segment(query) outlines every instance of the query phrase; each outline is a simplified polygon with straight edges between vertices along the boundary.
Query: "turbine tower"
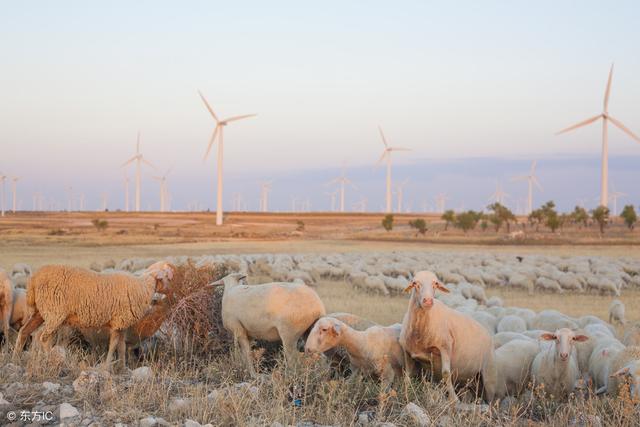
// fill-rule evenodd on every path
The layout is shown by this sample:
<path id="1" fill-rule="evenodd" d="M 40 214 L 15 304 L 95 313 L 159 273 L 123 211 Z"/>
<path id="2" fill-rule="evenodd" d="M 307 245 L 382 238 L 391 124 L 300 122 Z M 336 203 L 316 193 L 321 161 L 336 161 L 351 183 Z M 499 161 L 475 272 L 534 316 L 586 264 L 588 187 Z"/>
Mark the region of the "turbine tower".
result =
<path id="1" fill-rule="evenodd" d="M 230 122 L 256 116 L 258 114 L 252 114 L 236 116 L 221 120 L 217 116 L 201 92 L 198 91 L 199 95 L 216 123 L 215 127 L 208 145 L 204 158 L 206 160 L 212 147 L 216 140 L 218 138 L 217 169 L 216 221 L 216 225 L 221 226 L 223 223 L 223 167 L 223 128 Z"/>
<path id="2" fill-rule="evenodd" d="M 488 200 L 496 202 L 502 204 L 500 205 L 504 205 L 506 199 L 509 195 L 505 192 L 504 192 L 500 183 L 501 182 L 496 182 L 496 189 L 494 193 L 490 196 Z"/>
<path id="3" fill-rule="evenodd" d="M 407 148 L 397 147 L 390 147 L 380 126 L 378 126 L 381 138 L 385 148 L 382 155 L 376 164 L 378 165 L 384 160 L 386 159 L 386 166 L 387 170 L 386 177 L 386 213 L 392 213 L 392 188 L 391 171 L 392 169 L 391 152 L 396 151 L 411 151 Z"/>
<path id="4" fill-rule="evenodd" d="M 556 135 L 562 134 L 590 124 L 602 118 L 603 129 L 602 127 L 601 184 L 600 205 L 607 207 L 609 199 L 608 194 L 608 123 L 610 122 L 633 139 L 640 143 L 640 138 L 629 130 L 624 124 L 610 115 L 608 109 L 610 92 L 611 88 L 613 69 L 614 67 L 612 63 L 610 70 L 604 97 L 603 108 L 603 112 L 597 115 L 560 131 Z"/>
<path id="5" fill-rule="evenodd" d="M 534 184 L 540 191 L 543 191 L 542 187 L 539 182 L 535 174 L 536 164 L 537 166 L 537 162 L 535 159 L 532 163 L 529 174 L 527 175 L 517 176 L 511 179 L 514 181 L 522 181 L 527 180 L 528 184 L 527 212 L 526 213 L 527 215 L 531 213 L 533 209 L 533 188 Z"/>
<path id="6" fill-rule="evenodd" d="M 140 152 L 140 132 L 138 132 L 137 139 L 136 150 L 136 154 L 122 165 L 122 168 L 136 161 L 136 174 L 135 181 L 136 179 L 135 200 L 135 211 L 140 213 L 141 199 L 141 164 L 144 163 L 153 168 L 155 168 L 151 163 L 146 160 Z"/>
<path id="7" fill-rule="evenodd" d="M 168 194 L 166 184 L 167 177 L 171 171 L 170 167 L 164 175 L 160 176 L 155 176 L 152 178 L 160 182 L 160 212 L 165 212 L 167 209 L 167 204 Z"/>
<path id="8" fill-rule="evenodd" d="M 441 193 L 436 196 L 436 209 L 439 213 L 443 213 L 445 211 L 446 201 L 450 199 L 446 193 Z"/>
<path id="9" fill-rule="evenodd" d="M 1 197 L 0 206 L 0 216 L 4 217 L 5 215 L 5 182 L 7 178 L 7 176 L 0 174 L 0 199 Z"/>
<path id="10" fill-rule="evenodd" d="M 403 205 L 403 192 L 404 188 L 408 182 L 410 180 L 406 179 L 396 187 L 397 201 L 397 211 L 398 213 L 402 213 Z"/>
<path id="11" fill-rule="evenodd" d="M 17 208 L 17 183 L 20 179 L 20 177 L 13 177 L 11 178 L 12 190 L 12 211 L 15 215 Z"/>
<path id="12" fill-rule="evenodd" d="M 340 191 L 338 190 L 336 190 L 332 192 L 325 192 L 325 195 L 329 196 L 330 200 L 330 206 L 331 206 L 330 210 L 331 212 L 335 212 L 336 208 L 336 197 Z"/>
<path id="13" fill-rule="evenodd" d="M 260 196 L 260 211 L 263 212 L 268 212 L 268 199 L 269 193 L 271 190 L 271 186 L 272 182 L 268 181 L 270 182 L 265 182 L 261 183 Z"/>
<path id="14" fill-rule="evenodd" d="M 129 187 L 130 181 L 127 173 L 125 169 L 124 177 L 125 197 L 125 212 L 129 212 L 130 210 L 130 196 Z"/>
<path id="15" fill-rule="evenodd" d="M 348 184 L 355 189 L 357 188 L 346 176 L 346 167 L 343 166 L 342 170 L 341 175 L 328 182 L 327 185 L 338 184 L 340 185 L 339 189 L 340 197 L 340 212 L 345 212 L 345 186 Z"/>

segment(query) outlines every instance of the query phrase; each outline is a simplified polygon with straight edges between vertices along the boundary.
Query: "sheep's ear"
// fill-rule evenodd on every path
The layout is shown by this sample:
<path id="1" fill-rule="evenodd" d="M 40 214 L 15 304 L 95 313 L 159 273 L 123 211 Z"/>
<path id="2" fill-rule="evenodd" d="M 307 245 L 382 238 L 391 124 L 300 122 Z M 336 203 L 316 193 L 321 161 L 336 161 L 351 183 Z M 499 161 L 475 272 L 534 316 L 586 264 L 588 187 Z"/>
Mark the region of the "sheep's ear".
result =
<path id="1" fill-rule="evenodd" d="M 205 286 L 210 287 L 224 286 L 224 280 L 222 279 L 208 284 Z"/>
<path id="2" fill-rule="evenodd" d="M 408 292 L 412 289 L 419 289 L 419 283 L 415 281 L 411 280 L 409 284 L 409 285 L 402 291 L 406 293 Z"/>
<path id="3" fill-rule="evenodd" d="M 584 342 L 588 340 L 589 338 L 588 336 L 582 335 L 577 335 L 574 337 L 574 341 L 579 342 Z"/>
<path id="4" fill-rule="evenodd" d="M 174 276 L 174 270 L 175 270 L 174 266 L 168 263 L 164 263 L 162 271 L 164 272 L 164 277 L 169 280 L 172 280 Z"/>
<path id="5" fill-rule="evenodd" d="M 610 375 L 610 378 L 623 377 L 629 375 L 630 371 L 630 368 L 627 366 L 620 369 L 614 373 Z"/>
<path id="6" fill-rule="evenodd" d="M 450 293 L 449 289 L 446 288 L 440 281 L 436 280 L 433 283 L 434 288 L 446 293 Z"/>
<path id="7" fill-rule="evenodd" d="M 557 339 L 557 337 L 555 334 L 549 333 L 544 333 L 539 336 L 540 341 L 541 340 L 552 341 Z"/>

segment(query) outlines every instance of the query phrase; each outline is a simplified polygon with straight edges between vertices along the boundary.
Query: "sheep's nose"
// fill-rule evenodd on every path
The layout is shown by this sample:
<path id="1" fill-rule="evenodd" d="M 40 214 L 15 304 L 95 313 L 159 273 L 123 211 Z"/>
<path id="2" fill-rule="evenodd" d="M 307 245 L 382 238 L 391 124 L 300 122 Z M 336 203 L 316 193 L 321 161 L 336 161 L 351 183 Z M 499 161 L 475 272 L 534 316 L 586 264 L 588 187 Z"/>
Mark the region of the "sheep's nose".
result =
<path id="1" fill-rule="evenodd" d="M 433 304 L 433 298 L 423 298 L 422 302 L 424 306 L 431 307 Z"/>
<path id="2" fill-rule="evenodd" d="M 562 353 L 560 354 L 561 360 L 566 361 L 568 357 L 568 353 Z"/>

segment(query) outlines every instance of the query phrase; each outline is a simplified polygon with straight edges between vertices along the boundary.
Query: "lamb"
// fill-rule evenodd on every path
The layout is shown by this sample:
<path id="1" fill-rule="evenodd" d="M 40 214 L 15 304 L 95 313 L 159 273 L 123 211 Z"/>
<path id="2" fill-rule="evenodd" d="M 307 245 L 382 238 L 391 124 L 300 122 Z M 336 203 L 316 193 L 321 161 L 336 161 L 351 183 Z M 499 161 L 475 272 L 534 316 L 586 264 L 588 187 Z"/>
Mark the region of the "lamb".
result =
<path id="1" fill-rule="evenodd" d="M 450 292 L 431 271 L 419 271 L 405 290 L 412 290 L 408 308 L 403 320 L 399 343 L 405 351 L 405 368 L 411 371 L 413 366 L 413 360 L 428 363 L 434 362 L 441 367 L 441 376 L 446 385 L 450 401 L 458 401 L 453 384 L 453 380 L 463 382 L 481 375 L 486 399 L 490 402 L 494 398 L 496 386 L 496 375 L 493 344 L 488 332 L 476 321 L 448 307 L 434 298 L 436 289 L 445 292 Z"/>
<path id="2" fill-rule="evenodd" d="M 223 325 L 234 337 L 234 344 L 239 344 L 251 375 L 255 378 L 256 374 L 251 357 L 250 338 L 273 342 L 282 341 L 285 356 L 289 362 L 294 362 L 297 358 L 296 342 L 316 321 L 326 313 L 324 305 L 314 290 L 303 284 L 283 283 L 279 282 L 248 286 L 241 283 L 245 276 L 240 273 L 233 273 L 209 286 L 223 285 L 222 312 Z"/>
<path id="3" fill-rule="evenodd" d="M 527 330 L 527 326 L 524 320 L 518 316 L 514 315 L 506 315 L 499 321 L 496 329 L 498 333 L 503 332 L 523 332 Z"/>
<path id="4" fill-rule="evenodd" d="M 373 326 L 363 331 L 358 331 L 337 319 L 329 317 L 322 317 L 317 321 L 307 339 L 305 346 L 305 352 L 313 352 L 318 353 L 327 351 L 340 346 L 347 351 L 352 367 L 353 374 L 359 371 L 365 374 L 373 374 L 380 378 L 385 389 L 389 388 L 393 383 L 394 379 L 401 375 L 404 361 L 404 351 L 398 342 L 401 326 L 398 324 L 387 327 L 379 326 Z"/>
<path id="5" fill-rule="evenodd" d="M 573 391 L 580 374 L 574 344 L 577 342 L 583 342 L 589 339 L 586 335 L 577 335 L 571 330 L 566 328 L 562 328 L 553 333 L 543 333 L 540 337 L 541 340 L 551 341 L 552 345 L 548 346 L 536 355 L 532 365 L 532 376 L 536 384 L 544 384 L 545 390 L 548 394 L 559 398 L 564 397 Z"/>
<path id="6" fill-rule="evenodd" d="M 0 269 L 0 322 L 2 325 L 2 331 L 6 340 L 8 340 L 11 317 L 13 306 L 13 285 L 8 275 L 4 270 Z"/>
<path id="7" fill-rule="evenodd" d="M 607 394 L 613 397 L 618 397 L 625 380 L 630 381 L 630 396 L 636 399 L 640 399 L 640 347 L 632 346 L 626 348 L 618 353 L 616 357 L 611 361 L 610 370 L 611 374 L 607 385 Z"/>
<path id="8" fill-rule="evenodd" d="M 534 340 L 526 339 L 516 339 L 508 342 L 496 350 L 495 355 L 497 374 L 497 384 L 496 397 L 502 398 L 508 396 L 518 396 L 527 385 L 530 374 L 531 365 L 539 350 L 539 346 Z"/>
<path id="9" fill-rule="evenodd" d="M 625 317 L 625 307 L 621 300 L 616 299 L 612 301 L 609 307 L 609 324 L 613 324 L 617 323 L 624 326 L 626 322 Z"/>
<path id="10" fill-rule="evenodd" d="M 40 339 L 46 350 L 51 348 L 51 338 L 63 324 L 76 328 L 94 328 L 107 327 L 110 332 L 110 339 L 106 362 L 107 367 L 110 368 L 113 355 L 117 345 L 120 364 L 126 366 L 125 344 L 123 330 L 134 324 L 142 318 L 151 303 L 154 292 L 166 294 L 170 292 L 170 283 L 174 275 L 175 267 L 165 262 L 160 262 L 150 266 L 140 278 L 125 274 L 100 274 L 88 270 L 60 265 L 51 265 L 43 267 L 36 272 L 29 283 L 27 291 L 27 305 L 33 309 L 33 313 L 24 326 L 20 329 L 14 350 L 15 355 L 22 351 L 27 337 L 44 323 Z"/>

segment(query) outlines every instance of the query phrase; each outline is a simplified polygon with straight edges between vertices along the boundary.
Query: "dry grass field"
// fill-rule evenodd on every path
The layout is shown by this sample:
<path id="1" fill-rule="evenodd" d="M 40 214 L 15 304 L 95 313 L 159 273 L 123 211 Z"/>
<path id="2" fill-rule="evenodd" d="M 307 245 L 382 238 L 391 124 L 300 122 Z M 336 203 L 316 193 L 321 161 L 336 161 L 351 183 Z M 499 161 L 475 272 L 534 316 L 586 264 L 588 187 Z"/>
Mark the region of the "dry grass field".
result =
<path id="1" fill-rule="evenodd" d="M 623 399 L 585 399 L 575 396 L 567 403 L 557 403 L 537 393 L 503 412 L 492 406 L 488 412 L 468 412 L 457 410 L 446 402 L 439 387 L 427 381 L 403 379 L 393 394 L 383 394 L 373 380 L 333 378 L 319 360 L 305 359 L 304 365 L 291 370 L 279 364 L 252 381 L 234 353 L 219 355 L 178 355 L 163 352 L 148 360 L 131 360 L 128 367 L 150 366 L 154 378 L 139 384 L 125 371 L 109 376 L 96 395 L 86 396 L 75 393 L 71 385 L 80 372 L 100 364 L 100 353 L 73 347 L 62 360 L 38 351 L 25 353 L 18 360 L 11 358 L 10 349 L 5 346 L 0 352 L 0 390 L 14 409 L 56 409 L 61 402 L 69 402 L 81 411 L 81 417 L 72 421 L 78 425 L 138 425 L 139 420 L 151 415 L 164 418 L 170 425 L 180 425 L 187 419 L 223 426 L 244 426 L 267 425 L 277 421 L 285 425 L 362 425 L 362 415 L 371 419 L 370 425 L 387 422 L 403 425 L 415 425 L 401 414 L 407 402 L 415 402 L 427 411 L 434 425 L 450 426 L 465 425 L 597 425 L 626 426 L 639 425 L 639 413 L 633 402 Z M 281 214 L 230 214 L 226 225 L 220 229 L 212 226 L 212 214 L 184 214 L 61 213 L 48 215 L 23 214 L 0 219 L 0 267 L 7 268 L 18 262 L 26 262 L 35 267 L 50 263 L 65 263 L 87 267 L 94 261 L 118 260 L 123 258 L 236 253 L 269 253 L 399 251 L 430 250 L 509 253 L 515 255 L 532 254 L 622 256 L 640 258 L 638 231 L 631 233 L 616 224 L 602 240 L 594 230 L 569 230 L 555 235 L 545 232 L 533 233 L 520 243 L 506 240 L 503 232 L 474 232 L 467 236 L 455 230 L 445 232 L 437 217 L 431 216 L 427 236 L 418 237 L 404 224 L 388 234 L 380 226 L 381 215 Z M 386 324 L 400 322 L 407 306 L 406 296 L 387 297 L 362 293 L 338 281 L 322 281 L 315 287 L 329 312 L 346 311 Z M 502 296 L 506 304 L 539 310 L 553 308 L 575 317 L 590 313 L 605 319 L 611 297 L 588 294 L 576 295 L 536 294 L 533 298 L 523 291 L 489 287 L 486 294 Z M 628 319 L 640 321 L 640 290 L 625 290 L 621 298 L 626 305 Z M 44 381 L 61 384 L 59 393 L 44 394 L 41 387 Z M 212 390 L 230 386 L 225 398 L 216 400 L 206 397 Z M 90 221 L 96 218 L 106 219 L 110 226 L 104 231 L 97 231 Z M 233 384 L 249 381 L 253 389 L 234 389 Z M 402 223 L 422 215 L 404 215 L 395 221 Z M 178 398 L 188 400 L 189 405 L 176 409 Z M 5 417 L 9 407 L 0 403 L 0 416 Z M 300 229 L 298 221 L 304 221 L 304 230 Z"/>

